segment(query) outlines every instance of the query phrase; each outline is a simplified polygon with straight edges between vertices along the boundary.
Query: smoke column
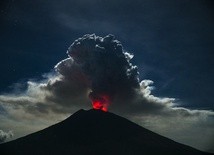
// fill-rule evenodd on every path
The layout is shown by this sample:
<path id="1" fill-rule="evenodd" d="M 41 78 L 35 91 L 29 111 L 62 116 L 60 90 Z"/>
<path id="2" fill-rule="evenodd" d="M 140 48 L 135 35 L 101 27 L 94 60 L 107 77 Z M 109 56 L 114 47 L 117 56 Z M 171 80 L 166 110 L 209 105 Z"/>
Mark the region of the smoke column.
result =
<path id="1" fill-rule="evenodd" d="M 124 50 L 121 43 L 112 35 L 108 35 L 104 37 L 99 37 L 94 34 L 90 35 L 88 34 L 74 41 L 68 49 L 67 53 L 69 56 L 69 58 L 60 63 L 56 65 L 56 70 L 62 74 L 64 70 L 60 69 L 67 65 L 67 70 L 70 70 L 76 72 L 76 74 L 81 75 L 80 77 L 85 77 L 78 80 L 84 79 L 84 81 L 87 85 L 90 91 L 89 96 L 91 100 L 94 109 L 100 109 L 106 111 L 114 99 L 115 96 L 121 96 L 129 94 L 135 89 L 137 89 L 141 86 L 139 84 L 138 71 L 137 67 L 132 65 L 130 61 L 133 57 L 133 55 L 125 51 Z"/>

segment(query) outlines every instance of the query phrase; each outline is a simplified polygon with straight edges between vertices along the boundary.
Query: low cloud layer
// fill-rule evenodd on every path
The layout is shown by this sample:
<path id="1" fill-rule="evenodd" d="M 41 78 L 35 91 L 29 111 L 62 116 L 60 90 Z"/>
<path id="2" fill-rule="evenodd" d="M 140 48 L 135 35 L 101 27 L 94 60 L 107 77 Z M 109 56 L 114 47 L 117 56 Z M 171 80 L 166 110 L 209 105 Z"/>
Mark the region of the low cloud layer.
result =
<path id="1" fill-rule="evenodd" d="M 5 132 L 2 130 L 0 130 L 0 143 L 2 143 L 9 139 L 13 137 L 13 135 L 12 131 Z"/>
<path id="2" fill-rule="evenodd" d="M 214 151 L 210 148 L 214 148 L 212 139 L 214 138 L 214 111 L 205 110 L 189 109 L 179 106 L 175 98 L 157 97 L 152 94 L 153 86 L 153 81 L 144 79 L 141 82 L 138 77 L 139 73 L 137 67 L 131 63 L 133 55 L 123 49 L 122 44 L 111 35 L 105 37 L 101 37 L 94 35 L 86 35 L 76 40 L 68 49 L 68 58 L 59 62 L 55 67 L 56 71 L 43 75 L 42 80 L 34 81 L 27 81 L 27 90 L 14 89 L 14 91 L 9 93 L 0 95 L 0 122 L 1 120 L 0 128 L 5 130 L 10 129 L 17 131 L 19 137 L 26 134 L 43 128 L 51 124 L 58 122 L 62 120 L 74 112 L 82 108 L 87 109 L 91 108 L 91 102 L 88 96 L 92 92 L 97 95 L 106 94 L 110 97 L 111 102 L 109 106 L 109 110 L 128 118 L 147 128 L 181 142 L 206 151 Z M 17 128 L 25 126 L 27 127 L 24 129 Z M 202 136 L 201 131 L 206 131 Z M 199 135 L 200 141 L 197 140 Z"/>

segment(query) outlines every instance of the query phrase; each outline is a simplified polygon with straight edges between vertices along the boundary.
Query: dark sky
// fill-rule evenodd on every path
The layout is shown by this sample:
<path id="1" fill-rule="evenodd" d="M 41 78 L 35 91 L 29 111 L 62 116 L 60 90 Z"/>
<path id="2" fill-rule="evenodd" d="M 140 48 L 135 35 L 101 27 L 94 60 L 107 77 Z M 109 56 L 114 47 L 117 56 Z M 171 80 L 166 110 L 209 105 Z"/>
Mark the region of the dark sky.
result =
<path id="1" fill-rule="evenodd" d="M 110 33 L 115 35 L 117 39 L 123 43 L 124 48 L 135 55 L 133 62 L 139 67 L 140 75 L 140 79 L 150 79 L 154 81 L 155 90 L 154 94 L 161 97 L 173 97 L 178 99 L 178 103 L 185 107 L 193 108 L 210 109 L 214 110 L 213 102 L 214 98 L 213 87 L 214 72 L 213 68 L 214 64 L 213 58 L 214 44 L 214 14 L 213 10 L 214 4 L 213 0 L 186 0 L 182 1 L 178 0 L 134 0 L 130 1 L 118 0 L 92 0 L 88 1 L 84 0 L 73 1 L 39 0 L 35 1 L 23 0 L 10 0 L 6 1 L 1 1 L 0 18 L 0 40 L 1 44 L 0 49 L 0 68 L 1 72 L 0 81 L 0 92 L 9 91 L 14 83 L 26 80 L 30 78 L 38 78 L 44 73 L 48 72 L 53 69 L 54 65 L 61 60 L 67 57 L 66 50 L 74 40 L 87 33 L 94 33 L 97 35 L 104 36 Z"/>

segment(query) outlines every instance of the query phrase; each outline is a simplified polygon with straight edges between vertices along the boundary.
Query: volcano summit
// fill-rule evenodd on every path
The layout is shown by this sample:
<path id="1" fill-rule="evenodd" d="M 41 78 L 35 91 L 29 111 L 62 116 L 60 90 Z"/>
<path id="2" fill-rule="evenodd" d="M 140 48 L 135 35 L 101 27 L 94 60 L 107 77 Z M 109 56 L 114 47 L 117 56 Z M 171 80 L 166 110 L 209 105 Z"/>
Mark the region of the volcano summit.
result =
<path id="1" fill-rule="evenodd" d="M 195 149 L 185 145 L 181 144 L 159 135 L 144 128 L 124 118 L 109 112 L 104 112 L 101 110 L 94 110 L 80 110 L 65 120 L 59 123 L 37 132 L 18 139 L 7 143 L 1 144 L 0 147 L 1 155 L 29 155 L 27 154 L 36 155 L 45 155 L 49 154 L 54 155 L 66 155 L 70 154 L 81 155 L 89 154 L 96 155 L 108 155 L 112 154 L 135 155 L 148 155 L 161 154 L 184 155 L 204 155 L 208 154 Z"/>

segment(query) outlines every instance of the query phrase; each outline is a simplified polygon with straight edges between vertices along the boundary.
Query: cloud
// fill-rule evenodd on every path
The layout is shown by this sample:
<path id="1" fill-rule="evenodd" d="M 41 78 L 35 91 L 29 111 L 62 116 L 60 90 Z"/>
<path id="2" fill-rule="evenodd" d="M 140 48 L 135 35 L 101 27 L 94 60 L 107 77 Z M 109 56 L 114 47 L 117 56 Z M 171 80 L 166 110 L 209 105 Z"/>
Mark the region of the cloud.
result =
<path id="1" fill-rule="evenodd" d="M 13 137 L 13 135 L 12 131 L 5 132 L 2 130 L 0 130 L 0 143 L 2 143 L 6 141 L 8 139 Z"/>
<path id="2" fill-rule="evenodd" d="M 131 63 L 133 55 L 124 50 L 120 42 L 114 39 L 114 35 L 108 35 L 105 37 L 100 37 L 93 34 L 91 35 L 85 35 L 81 38 L 77 39 L 68 49 L 68 58 L 59 62 L 55 67 L 56 72 L 44 74 L 41 80 L 28 80 L 26 90 L 13 89 L 15 90 L 9 93 L 0 95 L 0 122 L 1 120 L 0 128 L 6 130 L 9 128 L 17 132 L 16 136 L 22 136 L 26 134 L 43 128 L 60 121 L 67 117 L 74 112 L 82 108 L 87 109 L 91 108 L 91 103 L 88 95 L 92 92 L 96 96 L 108 95 L 110 99 L 110 103 L 109 110 L 128 118 L 139 124 L 156 132 L 162 134 L 175 140 L 198 148 L 204 150 L 210 150 L 213 146 L 212 140 L 214 136 L 214 112 L 208 110 L 188 109 L 180 106 L 175 98 L 153 96 L 152 91 L 154 89 L 152 80 L 145 79 L 141 81 L 139 79 L 139 73 L 137 67 Z M 201 131 L 206 131 L 206 134 L 201 135 Z M 200 141 L 196 138 L 200 135 Z"/>
<path id="3" fill-rule="evenodd" d="M 130 62 L 133 56 L 129 53 L 123 50 L 121 43 L 117 40 L 115 40 L 113 35 L 108 35 L 102 38 L 93 34 L 91 35 L 84 35 L 83 37 L 76 40 L 74 42 L 69 48 L 67 52 L 69 56 L 69 58 L 57 64 L 55 68 L 61 74 L 66 78 L 69 77 L 74 77 L 71 79 L 77 83 L 82 83 L 91 91 L 90 95 L 96 98 L 95 95 L 100 97 L 104 95 L 108 96 L 109 100 L 113 100 L 114 97 L 121 98 L 125 95 L 131 95 L 135 89 L 139 89 L 139 83 L 137 67 L 132 65 Z"/>

